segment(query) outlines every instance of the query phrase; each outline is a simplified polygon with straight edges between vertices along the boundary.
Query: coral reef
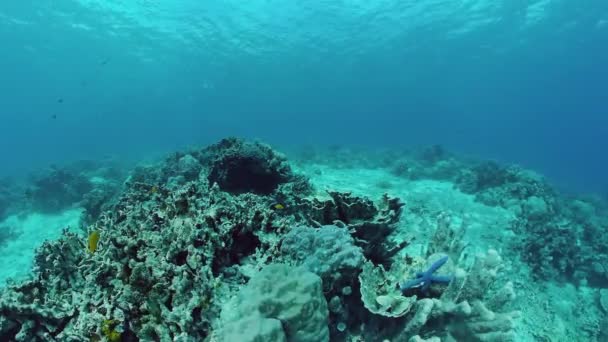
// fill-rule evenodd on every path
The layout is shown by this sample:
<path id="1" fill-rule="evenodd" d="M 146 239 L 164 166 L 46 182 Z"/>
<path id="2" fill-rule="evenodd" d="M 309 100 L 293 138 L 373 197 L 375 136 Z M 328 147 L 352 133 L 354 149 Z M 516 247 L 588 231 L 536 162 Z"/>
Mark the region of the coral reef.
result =
<path id="1" fill-rule="evenodd" d="M 269 146 L 259 143 L 246 142 L 233 138 L 220 141 L 197 157 L 210 170 L 207 176 L 209 183 L 217 183 L 222 190 L 232 193 L 243 193 L 247 192 L 259 194 L 269 194 L 276 190 L 282 184 L 290 182 L 305 183 L 301 186 L 307 187 L 305 179 L 294 175 L 285 157 L 273 151 Z"/>
<path id="2" fill-rule="evenodd" d="M 374 331 L 375 326 L 382 326 L 385 330 L 398 331 L 400 321 L 403 326 L 418 307 L 429 308 L 431 304 L 416 304 L 423 300 L 440 298 L 445 289 L 432 289 L 427 297 L 416 291 L 410 296 L 403 296 L 394 288 L 399 282 L 415 278 L 416 273 L 429 267 L 429 255 L 444 254 L 459 267 L 467 269 L 467 247 L 476 248 L 474 241 L 465 241 L 463 237 L 478 239 L 488 246 L 502 246 L 501 253 L 516 270 L 509 279 L 497 278 L 504 283 L 512 281 L 519 295 L 515 303 L 527 313 L 522 323 L 528 327 L 519 331 L 530 334 L 521 338 L 548 340 L 580 338 L 602 341 L 608 336 L 607 321 L 600 294 L 589 298 L 601 288 L 608 288 L 608 236 L 605 232 L 608 226 L 608 207 L 605 198 L 573 196 L 561 193 L 538 174 L 515 166 L 456 157 L 436 146 L 425 149 L 363 152 L 345 147 L 336 147 L 323 155 L 317 150 L 306 151 L 306 161 L 321 164 L 302 168 L 316 175 L 315 183 L 323 185 L 331 182 L 339 169 L 354 168 L 353 172 L 368 177 L 371 185 L 380 190 L 391 189 L 408 201 L 400 234 L 390 233 L 390 240 L 404 236 L 409 228 L 414 232 L 417 240 L 410 246 L 421 250 L 405 257 L 399 252 L 387 261 L 365 262 L 359 277 L 363 306 L 376 317 L 366 321 L 365 331 Z M 323 210 L 310 223 L 331 224 L 339 216 L 330 210 Z M 485 210 L 501 219 L 492 227 L 492 220 L 481 219 Z M 562 300 L 563 288 L 580 295 Z M 412 340 L 436 340 L 428 334 L 412 337 Z M 436 213 L 441 213 L 434 232 L 432 221 Z M 457 197 L 438 199 L 432 197 L 437 194 Z M 560 329 L 547 329 L 547 325 L 560 325 Z M 379 333 L 370 332 L 370 338 L 378 339 Z M 322 201 L 318 200 L 316 208 L 323 208 Z M 353 191 L 368 191 L 354 186 Z M 349 325 L 349 331 L 354 334 L 363 334 L 352 330 Z M 365 256 L 369 261 L 370 253 L 366 250 Z M 553 291 L 545 290 L 550 283 Z M 335 169 L 324 167 L 329 163 Z M 377 173 L 378 167 L 385 169 Z M 394 177 L 386 176 L 389 171 Z M 370 168 L 364 171 L 356 168 Z"/>
<path id="3" fill-rule="evenodd" d="M 3 339 L 30 340 L 34 338 L 46 339 L 51 336 L 67 340 L 72 339 L 81 340 L 104 337 L 104 321 L 117 321 L 116 326 L 124 326 L 128 322 L 129 329 L 143 340 L 200 339 L 209 336 L 211 318 L 216 316 L 219 308 L 213 304 L 215 293 L 221 289 L 221 278 L 230 272 L 230 267 L 253 255 L 257 247 L 267 251 L 277 244 L 264 234 L 285 229 L 295 223 L 288 217 L 281 217 L 267 204 L 270 199 L 247 193 L 237 198 L 220 190 L 218 185 L 208 183 L 204 177 L 169 188 L 172 176 L 192 179 L 196 165 L 189 156 L 178 158 L 167 157 L 160 168 L 138 169 L 132 174 L 121 196 L 112 203 L 104 203 L 109 209 L 101 212 L 91 226 L 100 233 L 99 247 L 94 252 L 85 248 L 86 237 L 66 231 L 60 240 L 46 243 L 37 253 L 33 278 L 27 285 L 15 284 L 3 289 L 1 302 L 11 309 L 3 310 L 1 334 Z M 62 188 L 71 177 L 50 178 L 44 181 Z M 217 145 L 198 153 L 206 156 L 224 153 Z M 23 311 L 27 307 L 38 310 L 33 312 Z M 302 182 L 301 178 L 291 175 L 295 180 Z M 136 178 L 153 183 L 137 182 Z"/>
<path id="4" fill-rule="evenodd" d="M 347 229 L 331 225 L 318 228 L 302 227 L 295 228 L 285 235 L 280 247 L 281 253 L 288 262 L 301 267 L 320 276 L 323 282 L 323 292 L 329 304 L 332 333 L 336 335 L 339 324 L 352 324 L 358 317 L 351 317 L 345 307 L 356 307 L 361 305 L 358 297 L 352 296 L 353 288 L 358 289 L 357 277 L 364 261 L 362 249 L 354 244 L 354 240 Z"/>
<path id="5" fill-rule="evenodd" d="M 369 199 L 354 196 L 350 193 L 341 193 L 333 191 L 327 191 L 331 199 L 321 201 L 316 198 L 302 203 L 301 208 L 304 213 L 309 224 L 316 227 L 333 224 L 346 225 L 351 229 L 356 244 L 361 247 L 366 258 L 380 264 L 390 263 L 390 259 L 409 244 L 411 237 L 407 236 L 400 236 L 396 228 L 402 212 L 403 203 L 397 198 L 392 198 L 385 194 L 377 205 Z"/>
<path id="6" fill-rule="evenodd" d="M 519 202 L 513 210 L 519 214 L 514 224 L 514 230 L 518 233 L 520 238 L 514 241 L 514 249 L 523 250 L 522 257 L 533 269 L 536 276 L 540 278 L 592 283 L 597 285 L 608 284 L 608 252 L 606 248 L 608 241 L 604 232 L 608 224 L 608 211 L 604 203 L 567 198 L 531 196 Z"/>
<path id="7" fill-rule="evenodd" d="M 478 256 L 473 267 L 467 272 L 460 270 L 455 273 L 454 279 L 439 298 L 417 300 L 413 315 L 395 340 L 411 340 L 419 337 L 428 338 L 433 337 L 448 341 L 516 341 L 514 320 L 519 316 L 518 312 L 512 310 L 509 306 L 515 297 L 512 283 L 508 282 L 501 287 L 494 286 L 497 275 L 497 271 L 502 262 L 496 251 L 490 250 L 487 254 Z"/>
<path id="8" fill-rule="evenodd" d="M 228 322 L 219 334 L 221 341 L 241 341 L 247 338 L 261 341 L 270 334 L 281 340 L 288 342 L 320 342 L 329 341 L 327 303 L 323 295 L 321 278 L 310 272 L 300 270 L 286 265 L 273 264 L 267 266 L 250 280 L 246 287 L 239 291 L 234 309 L 223 311 L 223 321 Z M 259 336 L 251 336 L 252 331 L 246 328 L 250 325 L 262 327 Z M 251 322 L 253 319 L 260 322 Z"/>
<path id="9" fill-rule="evenodd" d="M 402 295 L 397 289 L 397 278 L 386 271 L 382 265 L 376 267 L 370 262 L 366 262 L 359 277 L 361 298 L 366 309 L 370 312 L 374 314 L 386 317 L 400 317 L 408 313 L 416 302 L 418 297 L 414 296 L 407 297 Z"/>
<path id="10" fill-rule="evenodd" d="M 289 260 L 296 265 L 301 266 L 321 277 L 326 287 L 326 292 L 335 289 L 339 289 L 352 284 L 348 284 L 348 280 L 357 275 L 363 263 L 364 258 L 361 248 L 354 245 L 354 240 L 346 228 L 340 228 L 336 226 L 323 226 L 319 228 L 298 227 L 293 229 L 285 235 L 280 248 L 281 253 Z M 342 278 L 347 278 L 346 284 Z"/>
<path id="11" fill-rule="evenodd" d="M 369 262 L 365 264 L 359 277 L 362 297 L 365 307 L 376 316 L 368 320 L 369 325 L 363 335 L 371 339 L 383 334 L 391 340 L 400 341 L 442 340 L 449 341 L 515 341 L 515 321 L 519 313 L 512 308 L 515 297 L 512 282 L 504 281 L 503 286 L 498 282 L 502 261 L 495 250 L 490 250 L 487 254 L 478 256 L 470 267 L 459 268 L 447 255 L 434 253 L 424 259 L 420 257 L 406 258 L 403 264 L 394 263 L 388 271 L 381 265 L 375 267 Z M 413 284 L 410 280 L 421 270 L 427 270 L 428 277 L 442 270 L 437 276 L 450 277 L 449 286 L 445 285 L 447 281 L 441 281 L 437 284 L 431 282 L 428 291 L 423 291 L 417 287 L 403 286 L 402 278 L 406 285 Z M 437 230 L 443 230 L 441 234 L 462 238 L 454 229 L 440 223 Z M 442 239 L 431 239 L 427 251 L 434 251 L 444 244 Z M 452 245 L 463 246 L 463 241 L 454 241 Z M 462 259 L 460 255 L 455 255 L 454 260 Z"/>
<path id="12" fill-rule="evenodd" d="M 430 147 L 397 159 L 392 167 L 393 174 L 410 179 L 426 178 L 453 182 L 455 187 L 465 193 L 473 195 L 478 202 L 491 206 L 500 206 L 516 214 L 517 218 L 513 224 L 513 229 L 518 238 L 512 240 L 511 253 L 521 258 L 532 267 L 534 275 L 540 279 L 552 279 L 595 284 L 595 286 L 605 286 L 608 282 L 608 237 L 603 233 L 608 225 L 608 210 L 605 202 L 592 198 L 573 198 L 561 195 L 540 175 L 513 165 L 503 165 L 490 161 L 470 161 L 463 158 L 457 158 L 438 147 Z M 441 250 L 452 255 L 446 249 Z"/>
<path id="13" fill-rule="evenodd" d="M 102 210 L 102 206 L 109 202 L 111 198 L 119 192 L 121 183 L 125 176 L 122 166 L 110 161 L 95 162 L 91 161 L 81 161 L 63 166 L 52 166 L 46 170 L 30 175 L 24 189 L 26 205 L 34 211 L 46 213 L 54 213 L 73 206 L 82 206 L 87 213 L 85 218 L 91 221 L 96 220 Z"/>
<path id="14" fill-rule="evenodd" d="M 58 241 L 48 241 L 37 251 L 31 280 L 10 284 L 0 291 L 0 340 L 129 341 L 349 341 L 354 339 L 410 341 L 459 340 L 484 341 L 512 341 L 514 312 L 509 307 L 514 294 L 512 284 L 500 285 L 500 257 L 492 250 L 469 266 L 461 255 L 466 246 L 461 229 L 450 226 L 448 218 L 441 221 L 422 256 L 404 253 L 413 238 L 399 222 L 404 203 L 386 194 L 376 202 L 350 193 L 327 191 L 328 197 L 312 196 L 309 180 L 293 172 L 285 158 L 265 145 L 230 138 L 200 150 L 172 154 L 157 164 L 135 168 L 117 197 L 97 186 L 99 194 L 87 187 L 90 198 L 87 213 L 88 234 L 66 230 Z M 450 284 L 431 284 L 428 291 L 402 292 L 397 285 L 430 268 L 436 276 L 451 275 Z M 424 157 L 435 164 L 446 156 L 440 149 L 431 149 Z M 63 182 L 51 182 L 54 186 L 72 184 L 72 179 L 64 175 Z M 60 202 L 72 200 L 71 189 Z"/>
<path id="15" fill-rule="evenodd" d="M 427 147 L 419 148 L 407 154 L 401 155 L 393 159 L 393 163 L 389 168 L 394 175 L 412 180 L 427 179 L 454 180 L 459 176 L 459 170 L 463 169 L 464 164 L 441 146 L 439 144 Z"/>
<path id="16" fill-rule="evenodd" d="M 68 207 L 79 201 L 83 195 L 91 191 L 93 187 L 90 181 L 84 176 L 68 169 L 52 167 L 47 172 L 33 176 L 30 182 L 31 186 L 27 190 L 26 194 L 34 210 L 42 212 L 55 212 Z"/>

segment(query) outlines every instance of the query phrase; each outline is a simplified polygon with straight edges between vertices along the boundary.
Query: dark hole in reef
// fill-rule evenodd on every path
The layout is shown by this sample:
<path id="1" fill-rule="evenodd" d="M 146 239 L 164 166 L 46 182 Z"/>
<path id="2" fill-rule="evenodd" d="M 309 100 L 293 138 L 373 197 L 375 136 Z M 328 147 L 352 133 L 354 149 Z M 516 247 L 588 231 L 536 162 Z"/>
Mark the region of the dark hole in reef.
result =
<path id="1" fill-rule="evenodd" d="M 204 241 L 200 239 L 197 239 L 193 241 L 193 245 L 195 248 L 199 248 L 205 245 Z"/>
<path id="2" fill-rule="evenodd" d="M 181 251 L 175 256 L 175 260 L 174 263 L 179 266 L 186 264 L 188 255 L 188 251 Z"/>
<path id="3" fill-rule="evenodd" d="M 189 207 L 189 203 L 187 198 L 180 198 L 175 202 L 176 214 L 179 215 L 184 215 L 188 213 Z"/>
<path id="4" fill-rule="evenodd" d="M 235 264 L 239 264 L 242 259 L 254 253 L 257 247 L 261 245 L 260 239 L 251 232 L 243 232 L 236 228 L 232 233 L 232 241 L 230 250 L 226 250 L 218 251 L 214 258 L 212 266 L 212 271 L 214 275 L 220 274 L 222 270 Z"/>
<path id="5" fill-rule="evenodd" d="M 165 305 L 170 312 L 173 308 L 172 305 L 173 295 L 169 295 L 165 303 Z"/>
<path id="6" fill-rule="evenodd" d="M 201 320 L 202 314 L 202 308 L 198 307 L 195 307 L 192 311 L 191 316 L 194 322 L 198 322 Z"/>
<path id="7" fill-rule="evenodd" d="M 129 277 L 130 279 L 131 273 L 131 268 L 127 265 L 129 264 L 125 264 L 123 267 L 122 276 L 123 279 L 127 281 L 128 281 Z"/>
<path id="8" fill-rule="evenodd" d="M 160 337 L 158 335 L 155 331 L 151 331 L 149 337 L 153 340 L 151 341 L 159 342 L 161 341 Z"/>
<path id="9" fill-rule="evenodd" d="M 402 292 L 403 296 L 407 297 L 411 297 L 415 295 L 419 298 L 438 298 L 440 297 L 447 286 L 445 285 L 434 285 L 429 288 L 427 292 L 422 292 L 420 288 L 416 288 L 408 289 Z"/>
<path id="10" fill-rule="evenodd" d="M 51 336 L 55 337 L 64 331 L 64 330 L 67 325 L 71 320 L 74 316 L 70 317 L 68 317 L 61 320 L 55 330 L 49 332 Z"/>
<path id="11" fill-rule="evenodd" d="M 233 231 L 232 237 L 233 241 L 233 246 L 230 252 L 230 262 L 233 264 L 240 263 L 240 260 L 254 253 L 257 247 L 261 245 L 260 239 L 251 232 L 247 232 Z"/>
<path id="12" fill-rule="evenodd" d="M 269 194 L 276 190 L 279 184 L 286 182 L 278 172 L 268 168 L 265 161 L 255 158 L 234 158 L 229 160 L 225 160 L 220 164 L 215 166 L 208 177 L 210 183 L 217 182 L 220 188 L 224 191 L 237 194 L 250 192 L 260 194 Z"/>
<path id="13" fill-rule="evenodd" d="M 15 325 L 0 335 L 0 340 L 5 341 L 16 341 L 16 336 L 20 331 L 22 327 L 22 324 L 18 322 L 13 322 L 15 323 Z"/>

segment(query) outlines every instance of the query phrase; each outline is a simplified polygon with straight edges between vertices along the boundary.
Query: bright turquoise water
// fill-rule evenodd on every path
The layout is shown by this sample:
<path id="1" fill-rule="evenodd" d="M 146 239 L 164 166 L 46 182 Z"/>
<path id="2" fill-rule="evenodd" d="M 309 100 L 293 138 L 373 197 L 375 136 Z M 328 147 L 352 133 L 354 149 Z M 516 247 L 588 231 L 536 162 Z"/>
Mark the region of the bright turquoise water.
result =
<path id="1" fill-rule="evenodd" d="M 302 143 L 380 145 L 443 143 L 448 149 L 522 164 L 545 173 L 567 188 L 600 192 L 608 187 L 605 179 L 607 126 L 606 80 L 608 76 L 608 3 L 604 0 L 504 0 L 252 1 L 221 0 L 91 1 L 4 1 L 0 5 L 0 144 L 3 148 L 1 174 L 13 174 L 57 161 L 110 154 L 130 157 L 170 150 L 189 144 L 209 143 L 227 135 L 257 137 L 279 146 L 298 145 Z"/>

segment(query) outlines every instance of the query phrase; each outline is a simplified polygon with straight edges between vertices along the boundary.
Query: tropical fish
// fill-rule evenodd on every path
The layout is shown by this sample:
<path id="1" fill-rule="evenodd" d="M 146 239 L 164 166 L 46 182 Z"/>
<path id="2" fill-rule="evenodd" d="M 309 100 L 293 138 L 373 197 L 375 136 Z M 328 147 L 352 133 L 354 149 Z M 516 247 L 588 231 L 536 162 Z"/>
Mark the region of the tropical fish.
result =
<path id="1" fill-rule="evenodd" d="M 272 205 L 272 208 L 276 210 L 283 210 L 285 209 L 285 205 L 281 203 L 276 203 Z"/>
<path id="2" fill-rule="evenodd" d="M 88 249 L 89 253 L 93 253 L 97 250 L 100 237 L 100 234 L 98 230 L 94 230 L 89 234 L 88 239 Z"/>

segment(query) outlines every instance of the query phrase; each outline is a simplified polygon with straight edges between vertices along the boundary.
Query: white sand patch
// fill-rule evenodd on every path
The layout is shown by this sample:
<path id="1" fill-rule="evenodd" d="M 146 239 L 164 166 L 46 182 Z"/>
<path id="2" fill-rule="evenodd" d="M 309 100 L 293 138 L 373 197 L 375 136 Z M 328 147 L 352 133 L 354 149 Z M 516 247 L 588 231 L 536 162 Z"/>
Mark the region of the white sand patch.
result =
<path id="1" fill-rule="evenodd" d="M 459 228 L 464 221 L 466 228 L 465 240 L 478 252 L 484 251 L 491 247 L 500 250 L 500 246 L 504 244 L 504 240 L 512 236 L 511 223 L 515 217 L 514 213 L 500 207 L 492 207 L 476 201 L 475 196 L 461 192 L 450 182 L 428 180 L 410 181 L 395 194 L 412 207 L 417 207 L 429 216 L 412 214 L 403 219 L 409 230 L 414 230 L 420 233 L 432 233 L 436 227 L 437 223 L 436 219 L 439 213 L 447 213 L 452 219 L 452 225 Z"/>
<path id="2" fill-rule="evenodd" d="M 378 200 L 383 193 L 391 193 L 394 185 L 392 182 L 401 181 L 384 170 L 380 169 L 345 168 L 345 169 L 331 167 L 323 165 L 312 165 L 301 170 L 310 178 L 316 191 L 316 195 L 322 197 L 327 196 L 326 191 L 330 190 L 344 192 L 350 192 L 354 195 L 361 196 L 366 196 L 373 200 Z"/>
<path id="3" fill-rule="evenodd" d="M 348 191 L 359 196 L 365 196 L 375 201 L 379 200 L 385 192 L 404 201 L 408 209 L 416 210 L 416 214 L 407 209 L 401 222 L 402 229 L 414 234 L 418 237 L 418 241 L 423 242 L 436 227 L 437 222 L 436 218 L 441 213 L 446 213 L 451 216 L 453 225 L 458 227 L 464 219 L 467 227 L 466 241 L 477 251 L 484 251 L 490 248 L 500 249 L 505 240 L 513 236 L 510 226 L 512 221 L 515 217 L 514 213 L 499 207 L 491 207 L 475 201 L 475 196 L 459 191 L 452 182 L 431 180 L 417 180 L 413 181 L 394 176 L 385 169 L 371 169 L 355 168 L 345 169 L 333 168 L 322 165 L 313 165 L 303 170 L 311 179 L 319 197 L 327 197 L 325 190 Z"/>

